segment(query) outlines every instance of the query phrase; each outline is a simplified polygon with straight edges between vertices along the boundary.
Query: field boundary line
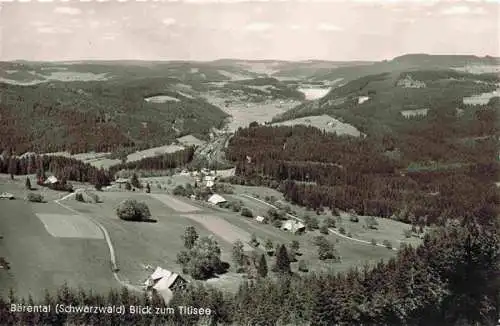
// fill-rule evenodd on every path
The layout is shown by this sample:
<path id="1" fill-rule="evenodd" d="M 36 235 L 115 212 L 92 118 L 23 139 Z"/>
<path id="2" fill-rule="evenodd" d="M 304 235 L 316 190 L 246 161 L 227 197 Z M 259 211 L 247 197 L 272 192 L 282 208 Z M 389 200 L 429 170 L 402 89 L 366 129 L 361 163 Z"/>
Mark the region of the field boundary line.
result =
<path id="1" fill-rule="evenodd" d="M 63 199 L 69 197 L 69 195 L 54 201 L 54 202 L 62 207 L 75 213 L 81 216 L 84 216 L 96 225 L 102 231 L 110 253 L 110 257 L 113 276 L 118 283 L 132 291 L 141 292 L 143 291 L 138 287 L 130 284 L 120 279 L 118 275 L 118 269 L 116 261 L 115 251 L 108 232 L 106 228 L 100 223 L 90 216 L 84 215 L 68 206 L 59 202 Z"/>
<path id="2" fill-rule="evenodd" d="M 342 238 L 366 245 L 374 246 L 371 242 L 365 240 L 354 238 L 352 238 L 342 234 L 334 229 L 328 227 L 328 231 Z M 246 197 L 264 204 L 273 208 L 277 210 L 279 210 L 279 208 L 273 205 L 262 200 L 246 194 L 241 194 L 240 196 Z M 286 214 L 287 216 L 296 220 L 300 222 L 304 223 L 304 220 L 291 214 L 287 213 Z M 378 243 L 374 245 L 376 246 L 386 248 L 388 248 L 382 244 Z M 398 251 L 398 249 L 396 248 L 390 248 L 394 251 Z"/>

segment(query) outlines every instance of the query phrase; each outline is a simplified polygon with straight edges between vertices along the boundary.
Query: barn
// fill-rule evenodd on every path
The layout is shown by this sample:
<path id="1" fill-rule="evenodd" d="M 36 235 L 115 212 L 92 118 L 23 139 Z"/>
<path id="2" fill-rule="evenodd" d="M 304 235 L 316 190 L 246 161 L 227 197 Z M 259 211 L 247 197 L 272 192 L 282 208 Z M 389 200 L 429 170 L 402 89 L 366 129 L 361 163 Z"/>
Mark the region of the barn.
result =
<path id="1" fill-rule="evenodd" d="M 145 289 L 150 292 L 155 292 L 161 296 L 167 304 L 169 302 L 173 294 L 173 291 L 184 288 L 187 282 L 183 277 L 176 273 L 167 270 L 160 267 L 157 267 L 144 283 Z"/>
<path id="2" fill-rule="evenodd" d="M 305 230 L 305 225 L 299 221 L 291 220 L 292 219 L 285 221 L 282 226 L 282 230 L 288 231 L 295 234 L 304 232 Z"/>
<path id="3" fill-rule="evenodd" d="M 217 205 L 228 202 L 227 201 L 227 200 L 221 196 L 217 194 L 213 194 L 213 195 L 209 197 L 208 202 L 212 204 L 213 205 Z"/>

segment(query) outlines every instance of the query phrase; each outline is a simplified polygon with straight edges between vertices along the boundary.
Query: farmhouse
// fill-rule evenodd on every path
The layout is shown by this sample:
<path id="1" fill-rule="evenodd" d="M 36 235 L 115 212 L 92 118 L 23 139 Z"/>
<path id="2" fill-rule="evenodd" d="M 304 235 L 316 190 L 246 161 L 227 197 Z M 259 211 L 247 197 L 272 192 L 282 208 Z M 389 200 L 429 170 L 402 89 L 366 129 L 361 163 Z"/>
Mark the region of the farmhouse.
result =
<path id="1" fill-rule="evenodd" d="M 165 301 L 168 302 L 172 295 L 172 291 L 184 288 L 187 283 L 187 281 L 178 274 L 167 270 L 160 267 L 157 267 L 144 283 L 146 291 L 155 291 L 162 296 Z"/>
<path id="2" fill-rule="evenodd" d="M 305 225 L 302 223 L 298 221 L 292 220 L 288 220 L 284 222 L 281 228 L 282 228 L 282 230 L 288 231 L 295 234 L 304 232 L 305 230 Z"/>
<path id="3" fill-rule="evenodd" d="M 258 222 L 263 223 L 265 220 L 266 219 L 262 216 L 258 216 L 254 219 Z"/>
<path id="4" fill-rule="evenodd" d="M 213 194 L 210 198 L 209 196 L 208 202 L 212 204 L 213 205 L 218 205 L 227 202 L 226 199 L 221 196 L 217 194 Z"/>
<path id="5" fill-rule="evenodd" d="M 115 180 L 115 183 L 118 184 L 125 184 L 129 182 L 129 180 L 125 178 L 119 178 Z"/>
<path id="6" fill-rule="evenodd" d="M 47 178 L 44 182 L 45 185 L 54 185 L 58 183 L 59 181 L 55 176 L 51 176 Z"/>

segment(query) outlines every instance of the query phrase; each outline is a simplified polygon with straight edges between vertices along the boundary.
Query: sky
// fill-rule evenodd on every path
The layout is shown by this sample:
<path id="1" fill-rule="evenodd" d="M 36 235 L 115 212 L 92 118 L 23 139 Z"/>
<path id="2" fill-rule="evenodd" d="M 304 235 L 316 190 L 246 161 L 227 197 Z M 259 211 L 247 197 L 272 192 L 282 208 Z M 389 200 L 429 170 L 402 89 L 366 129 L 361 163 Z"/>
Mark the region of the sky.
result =
<path id="1" fill-rule="evenodd" d="M 0 0 L 0 60 L 25 60 L 48 61 L 71 60 L 197 60 L 204 61 L 225 58 L 297 60 L 377 60 L 390 59 L 406 53 L 500 55 L 500 0 L 370 0 L 235 0 L 101 1 L 60 1 L 40 0 L 35 2 L 25 0 L 11 1 Z"/>

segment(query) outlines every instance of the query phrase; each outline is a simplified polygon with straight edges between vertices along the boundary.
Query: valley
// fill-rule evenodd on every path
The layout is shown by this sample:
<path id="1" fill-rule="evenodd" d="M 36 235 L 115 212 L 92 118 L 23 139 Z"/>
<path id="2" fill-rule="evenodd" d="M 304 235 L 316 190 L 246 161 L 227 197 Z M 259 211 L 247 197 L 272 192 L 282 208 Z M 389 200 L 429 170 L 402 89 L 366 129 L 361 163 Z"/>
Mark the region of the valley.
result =
<path id="1" fill-rule="evenodd" d="M 10 288 L 20 297 L 46 300 L 45 290 L 58 294 L 62 286 L 91 290 L 97 295 L 128 290 L 127 295 L 159 294 L 165 304 L 191 303 L 202 298 L 212 305 L 230 305 L 215 299 L 219 295 L 230 298 L 247 297 L 248 287 L 263 292 L 286 285 L 292 294 L 304 298 L 312 293 L 307 285 L 322 277 L 347 293 L 371 292 L 366 280 L 381 285 L 380 294 L 402 284 L 410 284 L 405 275 L 417 278 L 419 290 L 431 285 L 444 293 L 449 287 L 446 272 L 460 259 L 451 254 L 441 265 L 435 262 L 438 254 L 463 250 L 462 245 L 474 233 L 461 225 L 480 225 L 489 231 L 496 216 L 498 187 L 499 79 L 489 59 L 475 58 L 484 65 L 466 66 L 460 57 L 444 62 L 439 55 L 423 61 L 418 54 L 377 62 L 345 62 L 220 60 L 209 62 L 70 62 L 62 63 L 0 62 L 0 193 L 12 194 L 15 200 L 0 200 L 0 254 L 10 266 L 0 270 L 1 295 L 8 296 Z M 178 275 L 189 284 L 187 290 L 159 292 L 143 284 L 158 266 Z M 477 246 L 488 244 L 483 228 L 477 234 Z M 148 217 L 138 221 L 121 217 L 141 213 Z M 196 236 L 191 245 L 186 238 L 194 228 Z M 393 295 L 407 297 L 405 289 Z M 37 194 L 43 197 L 38 203 L 33 200 Z M 193 295 L 203 290 L 211 295 Z M 130 208 L 120 208 L 131 200 Z"/>

